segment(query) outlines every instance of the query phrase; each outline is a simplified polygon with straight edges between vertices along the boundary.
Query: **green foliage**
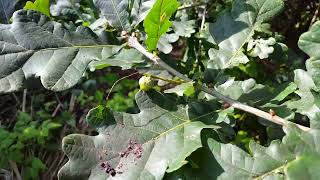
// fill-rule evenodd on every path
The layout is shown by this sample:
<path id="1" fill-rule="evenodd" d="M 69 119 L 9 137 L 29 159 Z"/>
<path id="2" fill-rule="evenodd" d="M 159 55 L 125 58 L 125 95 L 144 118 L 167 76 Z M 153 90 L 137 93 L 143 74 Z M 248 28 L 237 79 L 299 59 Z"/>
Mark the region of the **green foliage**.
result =
<path id="1" fill-rule="evenodd" d="M 127 11 L 127 9 L 129 1 L 125 0 L 107 0 L 109 1 L 101 0 L 94 0 L 94 3 L 97 8 L 100 9 L 101 13 L 107 20 L 114 28 L 119 29 L 125 31 L 129 31 L 131 27 L 130 28 L 129 18 L 129 14 Z"/>
<path id="2" fill-rule="evenodd" d="M 68 21 L 72 21 L 77 24 L 83 23 L 82 24 L 82 25 L 87 27 L 89 26 L 96 21 L 96 17 L 95 13 L 96 9 L 93 5 L 93 2 L 90 0 L 55 0 L 55 2 L 51 2 L 50 5 L 50 12 L 52 16 L 56 19 L 61 19 L 62 21 L 63 22 Z"/>
<path id="3" fill-rule="evenodd" d="M 281 30 L 276 27 L 282 19 L 271 20 L 290 4 L 297 1 L 267 0 L 187 1 L 161 0 L 56 0 L 52 2 L 41 0 L 27 2 L 24 10 L 17 10 L 11 19 L 12 12 L 21 6 L 22 1 L 8 3 L 0 0 L 0 19 L 7 24 L 0 24 L 0 93 L 6 93 L 28 88 L 28 94 L 25 100 L 19 93 L 11 94 L 16 103 L 13 107 L 18 111 L 22 97 L 23 103 L 31 101 L 30 113 L 19 111 L 14 122 L 4 116 L 4 125 L 0 129 L 0 168 L 10 169 L 10 162 L 16 163 L 24 179 L 40 179 L 39 174 L 45 170 L 55 172 L 48 166 L 55 166 L 54 162 L 44 162 L 34 149 L 55 150 L 60 137 L 68 134 L 62 141 L 62 148 L 69 160 L 59 171 L 59 179 L 204 179 L 319 179 L 320 151 L 318 147 L 320 110 L 320 81 L 319 77 L 320 47 L 320 23 L 317 19 L 317 3 L 298 7 L 307 9 L 309 17 L 301 17 L 306 21 L 293 23 L 309 30 L 301 35 L 297 47 L 296 41 L 301 32 L 296 32 L 296 40 L 281 23 Z M 33 95 L 44 90 L 38 89 L 41 85 L 47 89 L 61 92 L 48 95 Z M 7 111 L 4 103 L 0 99 L 0 115 Z M 304 132 L 291 122 L 311 128 Z M 206 87 L 216 90 L 215 96 L 210 95 Z M 274 120 L 281 121 L 282 127 L 272 124 Z M 147 52 L 140 44 L 145 44 L 151 53 Z M 293 9 L 280 15 L 292 14 Z M 134 46 L 130 40 L 137 38 Z M 88 69 L 94 73 L 87 74 Z"/>
<path id="4" fill-rule="evenodd" d="M 188 14 L 187 16 L 186 12 L 179 12 L 181 13 L 177 13 L 177 15 L 180 19 L 180 21 L 173 21 L 172 27 L 175 33 L 176 34 L 183 37 L 189 37 L 189 39 L 194 32 L 195 34 L 195 20 L 188 20 Z"/>
<path id="5" fill-rule="evenodd" d="M 38 176 L 39 172 L 43 171 L 47 168 L 46 167 L 42 162 L 41 160 L 35 157 L 32 158 L 26 163 L 30 164 L 26 169 L 28 173 L 26 173 L 26 179 L 30 179 L 30 180 L 34 179 L 38 179 L 39 178 Z"/>
<path id="6" fill-rule="evenodd" d="M 168 28 L 172 26 L 172 21 L 171 23 L 170 18 L 177 9 L 179 5 L 179 3 L 175 0 L 157 0 L 148 14 L 145 19 L 143 24 L 144 24 L 145 31 L 147 34 L 146 44 L 148 48 L 149 52 L 157 49 L 157 44 L 161 36 L 167 32 Z"/>
<path id="7" fill-rule="evenodd" d="M 90 64 L 90 66 L 92 66 L 97 69 L 102 69 L 106 67 L 113 66 L 118 66 L 125 70 L 125 69 L 129 69 L 133 67 L 134 64 L 139 64 L 144 62 L 143 56 L 140 53 L 133 49 L 122 49 L 119 53 L 115 54 L 114 55 L 109 57 L 109 58 L 98 61 L 95 61 Z"/>
<path id="8" fill-rule="evenodd" d="M 281 11 L 284 5 L 282 0 L 272 0 L 268 1 L 262 0 L 251 0 L 245 1 L 241 0 L 237 0 L 233 2 L 232 11 L 224 11 L 219 17 L 215 23 L 210 25 L 210 32 L 213 38 L 218 45 L 219 46 L 219 50 L 213 48 L 209 50 L 210 61 L 208 63 L 207 68 L 216 69 L 224 69 L 239 65 L 240 63 L 244 64 L 249 61 L 248 57 L 243 53 L 243 48 L 246 43 L 253 37 L 255 31 L 261 24 L 266 22 L 273 18 L 277 14 Z"/>
<path id="9" fill-rule="evenodd" d="M 145 18 L 149 12 L 156 1 L 157 0 L 137 0 L 133 2 L 132 9 L 131 14 L 133 22 L 132 23 L 133 26 L 138 26 Z"/>
<path id="10" fill-rule="evenodd" d="M 290 179 L 297 180 L 306 178 L 311 180 L 318 178 L 318 169 L 314 167 L 320 162 L 319 153 L 319 148 L 317 148 L 317 140 L 320 134 L 318 129 L 314 129 L 309 132 L 304 132 L 294 127 L 285 128 L 286 135 L 282 141 L 273 141 L 268 147 L 264 147 L 252 141 L 250 143 L 250 150 L 252 156 L 245 152 L 237 146 L 229 144 L 222 144 L 212 139 L 208 139 L 209 146 L 213 154 L 225 172 L 219 176 L 219 179 L 249 179 L 253 178 L 262 179 Z"/>
<path id="11" fill-rule="evenodd" d="M 53 21 L 49 21 L 47 17 L 36 12 L 22 10 L 15 13 L 12 24 L 1 29 L 1 32 L 8 34 L 4 37 L 0 37 L 0 41 L 2 42 L 3 52 L 0 57 L 3 62 L 0 71 L 0 92 L 9 92 L 18 90 L 22 88 L 26 80 L 33 77 L 39 77 L 44 87 L 51 90 L 60 91 L 70 88 L 78 82 L 87 68 L 90 62 L 97 61 L 101 61 L 110 65 L 117 65 L 119 62 L 112 60 L 108 61 L 109 58 L 113 58 L 114 54 L 116 57 L 123 46 L 111 45 L 103 45 L 96 35 L 88 29 L 83 27 L 78 29 L 74 32 L 70 31 L 65 27 L 58 23 Z M 124 52 L 120 53 L 119 58 L 126 56 Z M 127 62 L 127 67 L 131 67 L 132 62 Z M 142 59 L 137 58 L 136 62 L 143 62 Z M 134 52 L 134 50 L 127 50 L 128 54 Z M 30 33 L 36 34 L 36 36 L 29 36 Z"/>
<path id="12" fill-rule="evenodd" d="M 179 96 L 185 96 L 183 95 L 189 96 L 193 95 L 195 92 L 194 84 L 191 82 L 187 83 L 183 83 L 171 89 L 165 90 L 164 93 L 175 93 Z"/>
<path id="13" fill-rule="evenodd" d="M 28 1 L 24 7 L 24 9 L 29 10 L 34 10 L 42 13 L 49 17 L 50 17 L 49 0 L 36 0 L 35 2 L 29 1 Z"/>
<path id="14" fill-rule="evenodd" d="M 54 2 L 50 7 L 50 11 L 53 16 L 68 16 L 77 15 L 81 13 L 80 10 L 80 5 L 79 0 L 70 0 L 72 1 L 66 0 L 57 0 L 55 4 Z"/>
<path id="15" fill-rule="evenodd" d="M 187 106 L 177 105 L 173 100 L 154 91 L 140 92 L 136 95 L 137 104 L 140 109 L 140 113 L 136 114 L 132 114 L 113 112 L 105 108 L 100 106 L 94 109 L 88 114 L 87 119 L 88 123 L 98 129 L 99 136 L 72 135 L 65 137 L 63 141 L 63 150 L 69 158 L 69 162 L 60 170 L 59 175 L 60 179 L 67 179 L 77 177 L 82 179 L 91 178 L 88 179 L 107 178 L 113 175 L 100 168 L 100 163 L 110 164 L 113 168 L 124 172 L 116 175 L 117 177 L 125 179 L 140 179 L 146 176 L 157 179 L 162 178 L 165 172 L 171 172 L 176 170 L 188 162 L 185 160 L 191 153 L 202 146 L 200 136 L 202 128 L 218 128 L 218 126 L 211 125 L 207 125 L 202 122 L 209 116 L 197 116 L 197 112 L 202 109 L 190 110 Z M 122 134 L 119 140 L 119 134 Z M 84 155 L 87 158 L 83 159 Z M 78 165 L 81 161 L 81 166 Z"/>
<path id="16" fill-rule="evenodd" d="M 0 146 L 0 151 L 2 154 L 0 158 L 0 167 L 5 167 L 10 161 L 14 161 L 25 166 L 29 170 L 25 177 L 27 179 L 37 179 L 40 172 L 46 169 L 46 167 L 40 159 L 31 155 L 27 157 L 24 152 L 32 146 L 43 147 L 45 146 L 47 141 L 52 138 L 52 133 L 49 132 L 61 127 L 62 125 L 59 123 L 49 119 L 42 122 L 35 121 L 31 118 L 29 114 L 23 112 L 19 112 L 16 123 L 12 131 L 6 130 L 0 127 L 0 138 L 3 139 Z"/>
<path id="17" fill-rule="evenodd" d="M 115 94 L 111 99 L 107 101 L 107 105 L 106 106 L 111 108 L 112 109 L 116 111 L 126 111 L 130 108 L 131 108 L 135 106 L 134 101 L 135 94 L 139 91 L 138 90 L 134 90 L 136 91 L 129 92 L 127 97 L 121 94 Z"/>
<path id="18" fill-rule="evenodd" d="M 306 65 L 307 70 L 309 75 L 313 78 L 314 83 L 320 88 L 320 73 L 319 75 L 320 51 L 319 53 L 320 43 L 318 42 L 318 38 L 320 35 L 320 21 L 318 21 L 311 27 L 310 31 L 307 32 L 300 37 L 298 44 L 301 49 L 311 57 L 311 58 L 307 60 Z"/>

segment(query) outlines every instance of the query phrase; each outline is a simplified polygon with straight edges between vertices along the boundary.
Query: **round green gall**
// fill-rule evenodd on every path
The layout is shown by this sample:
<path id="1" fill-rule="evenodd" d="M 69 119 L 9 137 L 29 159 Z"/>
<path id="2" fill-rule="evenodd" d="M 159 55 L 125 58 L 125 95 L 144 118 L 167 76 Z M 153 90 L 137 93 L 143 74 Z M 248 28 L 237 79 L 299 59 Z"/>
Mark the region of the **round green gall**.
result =
<path id="1" fill-rule="evenodd" d="M 144 91 L 148 91 L 153 88 L 154 84 L 154 83 L 151 77 L 147 76 L 144 76 L 139 79 L 140 90 Z"/>

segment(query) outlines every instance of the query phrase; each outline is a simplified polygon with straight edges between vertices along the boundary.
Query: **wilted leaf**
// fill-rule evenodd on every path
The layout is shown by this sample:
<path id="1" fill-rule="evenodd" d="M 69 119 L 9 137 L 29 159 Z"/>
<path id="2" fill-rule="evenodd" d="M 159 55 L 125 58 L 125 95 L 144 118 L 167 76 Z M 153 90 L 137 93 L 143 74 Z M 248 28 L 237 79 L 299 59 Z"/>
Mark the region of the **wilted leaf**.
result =
<path id="1" fill-rule="evenodd" d="M 111 25 L 112 26 L 119 30 L 129 31 L 131 28 L 129 21 L 129 14 L 127 10 L 129 5 L 128 2 L 130 1 L 126 0 L 94 0 L 94 3 L 96 7 L 100 9 L 101 13 L 107 20 Z"/>
<path id="2" fill-rule="evenodd" d="M 259 27 L 263 23 L 268 21 L 282 10 L 284 4 L 282 0 L 236 0 L 234 3 L 231 11 L 224 11 L 218 19 L 216 23 L 210 25 L 210 30 L 212 37 L 213 35 L 214 40 L 219 46 L 219 50 L 215 49 L 210 49 L 209 52 L 210 60 L 207 66 L 208 68 L 217 69 L 224 69 L 236 66 L 241 63 L 246 63 L 249 61 L 245 54 L 242 51 L 245 44 L 251 39 L 254 34 L 254 30 Z"/>
<path id="3" fill-rule="evenodd" d="M 148 48 L 149 51 L 155 50 L 157 48 L 157 44 L 161 36 L 166 33 L 168 29 L 172 24 L 173 23 L 169 20 L 172 15 L 177 9 L 179 5 L 179 3 L 175 0 L 157 0 L 156 2 L 148 14 L 144 21 L 144 25 L 145 31 L 147 34 L 146 44 Z"/>
<path id="4" fill-rule="evenodd" d="M 176 105 L 174 99 L 166 97 L 154 91 L 147 92 L 139 92 L 136 96 L 137 105 L 140 107 L 140 113 L 136 114 L 132 114 L 113 112 L 101 106 L 95 109 L 91 110 L 87 118 L 88 122 L 98 130 L 99 135 L 95 136 L 77 135 L 76 134 L 65 137 L 63 141 L 63 149 L 69 158 L 69 162 L 60 170 L 59 175 L 60 179 L 111 179 L 111 175 L 106 172 L 100 165 L 103 162 L 118 172 L 113 177 L 119 179 L 162 179 L 166 171 L 171 172 L 176 170 L 188 162 L 184 159 L 194 151 L 202 146 L 200 135 L 203 128 L 214 128 L 218 126 L 207 125 L 200 121 L 212 116 L 212 112 L 201 116 L 194 116 L 196 112 L 189 112 L 188 106 Z"/>

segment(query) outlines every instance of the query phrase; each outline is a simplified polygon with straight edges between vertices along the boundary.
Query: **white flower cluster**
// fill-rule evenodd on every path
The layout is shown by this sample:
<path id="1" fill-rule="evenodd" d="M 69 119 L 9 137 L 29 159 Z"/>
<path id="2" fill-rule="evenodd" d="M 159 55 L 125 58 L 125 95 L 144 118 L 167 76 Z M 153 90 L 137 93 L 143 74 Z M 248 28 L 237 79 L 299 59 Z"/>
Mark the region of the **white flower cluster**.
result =
<path id="1" fill-rule="evenodd" d="M 257 39 L 251 39 L 248 43 L 247 50 L 249 53 L 248 55 L 252 57 L 258 57 L 261 59 L 265 59 L 269 57 L 269 54 L 273 53 L 274 49 L 272 46 L 276 44 L 276 42 L 275 38 L 271 37 L 270 38 L 266 40 L 261 38 Z"/>

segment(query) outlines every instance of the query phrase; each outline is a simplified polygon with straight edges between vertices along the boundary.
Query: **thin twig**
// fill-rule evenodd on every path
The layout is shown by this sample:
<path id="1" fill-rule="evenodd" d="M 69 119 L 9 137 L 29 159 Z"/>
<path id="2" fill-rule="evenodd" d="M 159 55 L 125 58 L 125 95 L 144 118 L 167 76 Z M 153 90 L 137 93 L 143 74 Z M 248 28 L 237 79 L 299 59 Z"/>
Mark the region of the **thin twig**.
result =
<path id="1" fill-rule="evenodd" d="M 320 6 L 320 4 L 318 4 L 318 6 L 311 21 L 310 24 L 310 26 L 308 27 L 310 27 L 314 24 L 318 17 Z"/>
<path id="2" fill-rule="evenodd" d="M 33 109 L 34 97 L 35 96 L 32 92 L 30 103 L 30 114 L 32 118 L 34 113 Z"/>
<path id="3" fill-rule="evenodd" d="M 204 29 L 205 21 L 207 10 L 207 6 L 205 6 L 203 12 L 202 21 L 201 22 L 200 31 Z"/>
<path id="4" fill-rule="evenodd" d="M 26 103 L 27 93 L 27 89 L 24 89 L 23 94 L 22 108 L 22 112 L 25 112 L 26 110 Z"/>
<path id="5" fill-rule="evenodd" d="M 119 79 L 114 83 L 109 91 L 108 96 L 107 94 L 106 100 L 109 100 L 109 97 L 112 92 L 112 91 L 115 86 L 116 85 L 118 85 L 116 84 L 123 80 L 130 77 L 135 75 L 138 74 L 139 74 L 139 72 L 135 72 L 135 73 L 125 76 Z"/>
<path id="6" fill-rule="evenodd" d="M 182 10 L 196 7 L 202 6 L 206 4 L 207 3 L 194 3 L 196 4 L 191 4 L 183 5 L 178 8 L 178 10 Z"/>
<path id="7" fill-rule="evenodd" d="M 73 112 L 75 104 L 76 96 L 73 94 L 71 94 L 71 96 L 69 104 L 69 110 L 67 111 L 72 112 Z"/>
<path id="8" fill-rule="evenodd" d="M 20 100 L 19 99 L 14 92 L 13 94 L 12 92 L 12 95 L 14 98 L 17 104 L 20 104 Z"/>
<path id="9" fill-rule="evenodd" d="M 272 122 L 282 126 L 287 126 L 288 122 L 279 116 L 273 115 L 258 109 L 241 103 L 237 101 L 223 95 L 214 89 L 210 89 L 205 86 L 201 84 L 196 84 L 197 87 L 201 90 L 229 104 L 233 107 L 240 110 L 253 114 L 264 119 Z M 138 41 L 136 37 L 128 37 L 128 45 L 133 48 L 134 48 L 147 57 L 153 62 L 166 70 L 172 74 L 187 82 L 193 82 L 193 80 L 187 77 L 168 65 L 157 56 L 147 51 Z M 310 128 L 295 124 L 296 126 L 305 131 L 311 130 L 310 129 Z"/>
<path id="10" fill-rule="evenodd" d="M 16 179 L 18 180 L 22 180 L 22 177 L 21 176 L 18 168 L 16 162 L 9 160 L 10 167 L 11 167 L 14 172 L 16 176 Z"/>
<path id="11" fill-rule="evenodd" d="M 58 93 L 54 93 L 55 95 L 55 97 L 58 103 L 62 105 L 60 106 L 63 106 L 63 104 L 57 94 Z"/>
<path id="12" fill-rule="evenodd" d="M 151 77 L 151 78 L 160 80 L 170 83 L 176 84 L 180 84 L 185 83 L 184 81 L 180 81 L 171 79 L 168 79 L 154 75 L 150 74 L 145 74 L 145 76 Z"/>
<path id="13" fill-rule="evenodd" d="M 55 92 L 56 101 L 57 99 L 58 104 L 55 109 L 51 116 L 51 117 L 55 117 L 60 109 L 61 108 L 63 108 L 63 105 L 59 98 L 57 94 Z"/>
<path id="14" fill-rule="evenodd" d="M 51 116 L 51 117 L 55 117 L 60 109 L 61 108 L 61 104 L 59 102 L 55 109 Z"/>

